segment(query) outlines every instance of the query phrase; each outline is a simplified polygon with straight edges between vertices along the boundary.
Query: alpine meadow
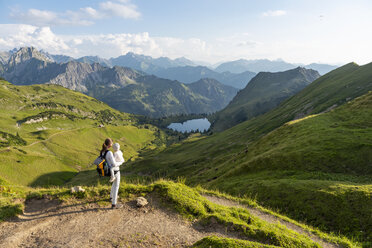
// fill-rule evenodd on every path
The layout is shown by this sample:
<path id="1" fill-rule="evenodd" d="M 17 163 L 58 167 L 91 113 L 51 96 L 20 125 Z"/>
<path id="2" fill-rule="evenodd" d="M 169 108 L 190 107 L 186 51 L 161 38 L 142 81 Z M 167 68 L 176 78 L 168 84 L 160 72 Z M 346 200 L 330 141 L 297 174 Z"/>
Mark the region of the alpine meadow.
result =
<path id="1" fill-rule="evenodd" d="M 372 248 L 372 56 L 370 31 L 372 4 L 365 0 L 315 2 L 311 1 L 217 1 L 205 0 L 175 1 L 167 0 L 152 2 L 135 0 L 53 1 L 36 1 L 14 0 L 0 3 L 0 247 L 166 247 L 223 248 L 227 247 L 294 248 Z"/>

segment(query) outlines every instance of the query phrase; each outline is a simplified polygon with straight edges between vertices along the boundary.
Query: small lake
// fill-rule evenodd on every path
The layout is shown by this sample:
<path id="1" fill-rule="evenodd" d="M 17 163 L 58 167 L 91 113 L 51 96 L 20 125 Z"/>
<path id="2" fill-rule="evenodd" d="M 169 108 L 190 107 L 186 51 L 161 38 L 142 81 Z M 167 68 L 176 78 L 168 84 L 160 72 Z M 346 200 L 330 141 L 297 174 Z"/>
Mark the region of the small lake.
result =
<path id="1" fill-rule="evenodd" d="M 209 129 L 211 124 L 206 117 L 202 119 L 197 119 L 189 120 L 185 122 L 181 123 L 171 123 L 167 128 L 180 132 L 189 132 L 198 130 L 201 132 L 202 132 Z"/>

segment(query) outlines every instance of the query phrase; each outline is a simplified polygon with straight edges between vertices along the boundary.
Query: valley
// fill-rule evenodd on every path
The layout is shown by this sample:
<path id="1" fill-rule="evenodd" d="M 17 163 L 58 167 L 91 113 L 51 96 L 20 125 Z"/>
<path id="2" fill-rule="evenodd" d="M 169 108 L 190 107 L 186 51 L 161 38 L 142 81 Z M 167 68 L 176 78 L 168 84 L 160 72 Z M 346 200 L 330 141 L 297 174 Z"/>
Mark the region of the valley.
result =
<path id="1" fill-rule="evenodd" d="M 123 175 L 120 197 L 125 206 L 120 212 L 115 212 L 116 220 L 110 219 L 105 225 L 125 225 L 121 216 L 127 216 L 140 232 L 120 229 L 124 236 L 116 232 L 113 239 L 105 240 L 112 246 L 120 244 L 149 247 L 169 246 L 190 247 L 229 246 L 234 247 L 369 247 L 371 232 L 371 178 L 372 144 L 371 107 L 372 99 L 371 64 L 360 66 L 354 63 L 347 64 L 321 76 L 316 71 L 300 67 L 282 72 L 260 72 L 240 91 L 210 78 L 205 78 L 189 85 L 156 77 L 129 68 L 117 67 L 112 68 L 72 61 L 67 64 L 41 61 L 39 57 L 44 55 L 35 50 L 25 49 L 31 53 L 19 54 L 6 66 L 5 75 L 13 75 L 14 81 L 28 78 L 26 71 L 44 64 L 45 68 L 38 72 L 45 76 L 46 71 L 62 67 L 65 72 L 40 84 L 26 83 L 14 84 L 0 80 L 1 112 L 0 157 L 4 163 L 0 168 L 0 221 L 0 231 L 10 228 L 20 235 L 9 235 L 1 231 L 3 245 L 18 247 L 27 244 L 46 246 L 52 243 L 69 246 L 73 244 L 49 230 L 57 222 L 61 232 L 66 233 L 71 226 L 70 217 L 79 218 L 79 225 L 102 214 L 109 217 L 107 211 L 109 184 L 107 178 L 99 178 L 92 164 L 106 136 L 121 144 L 126 162 L 121 171 Z M 206 120 L 213 122 L 211 128 L 202 133 L 183 134 L 167 129 L 168 125 L 193 119 Z M 133 206 L 137 196 L 146 196 L 151 205 L 143 211 Z M 70 193 L 70 186 L 84 186 L 84 192 Z M 76 230 L 71 242 L 79 242 L 82 232 Z M 35 238 L 32 230 L 38 230 L 43 234 Z M 92 235 L 89 242 L 101 245 Z M 150 219 L 159 232 L 147 224 Z M 34 210 L 29 210 L 39 202 L 43 202 Z M 30 217 L 36 213 L 42 220 Z M 111 74 L 115 80 L 105 81 Z M 181 236 L 181 232 L 188 232 L 188 237 Z M 42 78 L 38 74 L 29 77 Z"/>
<path id="2" fill-rule="evenodd" d="M 361 0 L 315 1 L 242 0 L 230 1 L 173 1 L 107 0 L 85 1 L 39 1 L 13 0 L 0 3 L 0 248 L 260 248 L 372 248 L 372 52 L 371 48 L 372 1 Z"/>

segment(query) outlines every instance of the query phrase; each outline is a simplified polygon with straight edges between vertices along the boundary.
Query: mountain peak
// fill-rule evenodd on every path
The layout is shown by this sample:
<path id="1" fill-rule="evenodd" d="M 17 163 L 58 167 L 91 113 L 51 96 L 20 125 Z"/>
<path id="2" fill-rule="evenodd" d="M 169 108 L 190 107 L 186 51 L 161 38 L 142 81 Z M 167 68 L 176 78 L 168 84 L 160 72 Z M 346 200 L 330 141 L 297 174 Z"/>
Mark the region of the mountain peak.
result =
<path id="1" fill-rule="evenodd" d="M 13 66 L 17 64 L 25 62 L 34 58 L 35 59 L 36 59 L 47 62 L 53 62 L 49 59 L 34 47 L 21 47 L 17 52 L 13 53 L 9 59 L 9 66 Z"/>

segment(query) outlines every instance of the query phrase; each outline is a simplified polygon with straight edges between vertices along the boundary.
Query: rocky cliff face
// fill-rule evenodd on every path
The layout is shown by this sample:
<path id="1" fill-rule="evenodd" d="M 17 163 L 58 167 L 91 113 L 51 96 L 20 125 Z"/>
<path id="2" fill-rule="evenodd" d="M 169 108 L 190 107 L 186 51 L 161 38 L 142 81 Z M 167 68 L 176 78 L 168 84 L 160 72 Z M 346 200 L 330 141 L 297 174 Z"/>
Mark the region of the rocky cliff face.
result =
<path id="1" fill-rule="evenodd" d="M 12 68 L 18 65 L 18 64 L 22 64 L 26 63 L 35 59 L 38 60 L 46 62 L 53 62 L 45 56 L 36 49 L 33 47 L 23 47 L 16 52 L 11 55 L 8 62 L 8 68 Z"/>
<path id="2" fill-rule="evenodd" d="M 11 55 L 11 53 L 9 52 L 0 51 L 0 64 L 7 64 L 9 59 Z"/>

